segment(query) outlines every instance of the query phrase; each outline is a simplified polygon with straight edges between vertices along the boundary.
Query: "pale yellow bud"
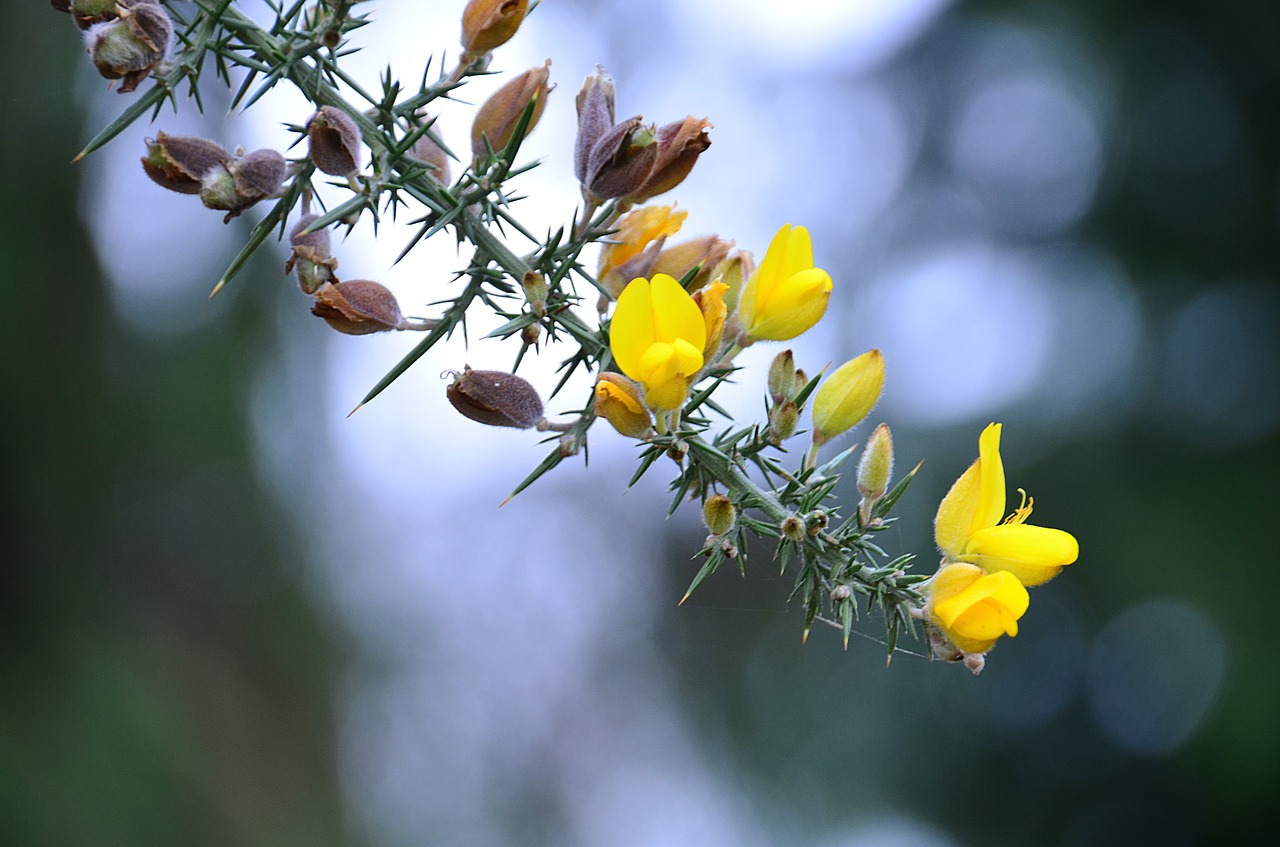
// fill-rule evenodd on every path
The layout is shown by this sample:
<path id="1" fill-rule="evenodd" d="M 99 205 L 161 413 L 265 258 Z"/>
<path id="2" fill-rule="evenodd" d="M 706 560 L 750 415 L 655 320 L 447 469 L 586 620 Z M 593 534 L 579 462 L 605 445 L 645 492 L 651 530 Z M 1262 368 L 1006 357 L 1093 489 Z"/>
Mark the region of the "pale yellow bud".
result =
<path id="1" fill-rule="evenodd" d="M 820 444 L 848 430 L 862 421 L 878 401 L 883 387 L 885 368 L 883 356 L 878 349 L 872 349 L 841 366 L 818 388 L 813 397 L 814 442 Z"/>

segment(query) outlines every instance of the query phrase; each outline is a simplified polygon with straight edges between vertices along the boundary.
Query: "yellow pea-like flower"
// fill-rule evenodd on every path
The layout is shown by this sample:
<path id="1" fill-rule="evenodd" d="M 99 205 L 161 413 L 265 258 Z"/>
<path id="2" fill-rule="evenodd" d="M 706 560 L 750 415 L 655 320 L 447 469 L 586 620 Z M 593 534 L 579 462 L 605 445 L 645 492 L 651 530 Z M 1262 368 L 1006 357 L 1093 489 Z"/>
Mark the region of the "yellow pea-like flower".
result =
<path id="1" fill-rule="evenodd" d="M 703 366 L 707 331 L 703 314 L 690 295 L 670 275 L 656 274 L 651 281 L 640 277 L 631 281 L 619 296 L 610 329 L 612 354 L 620 369 L 643 387 L 646 404 L 656 412 L 672 411 L 681 407 L 688 395 L 690 385 Z"/>
<path id="2" fill-rule="evenodd" d="M 951 564 L 942 568 L 930 581 L 926 612 L 930 619 L 957 648 L 969 654 L 986 653 L 1002 635 L 1016 636 L 1018 632 L 1017 620 L 1028 610 L 1029 597 L 1025 587 L 1011 574 L 1004 571 L 989 573 L 972 564 Z"/>
<path id="3" fill-rule="evenodd" d="M 705 361 L 712 361 L 720 346 L 728 310 L 723 299 L 728 286 L 717 280 L 695 291 L 692 298 L 702 312 L 706 329 L 706 338 L 703 353 Z"/>
<path id="4" fill-rule="evenodd" d="M 832 281 L 827 271 L 814 267 L 811 241 L 808 231 L 803 227 L 786 224 L 778 231 L 771 243 L 762 262 L 749 277 L 741 294 L 739 305 L 739 317 L 747 341 L 792 339 L 811 328 L 824 314 L 832 288 Z"/>
<path id="5" fill-rule="evenodd" d="M 635 383 L 619 374 L 607 372 L 600 375 L 595 387 L 594 404 L 594 413 L 610 422 L 619 433 L 630 438 L 646 438 L 652 431 L 654 420 L 641 395 L 639 388 Z"/>
<path id="6" fill-rule="evenodd" d="M 964 472 L 941 502 L 935 520 L 935 540 L 946 561 L 970 563 L 988 572 L 1008 572 L 1024 586 L 1035 586 L 1047 581 L 1078 558 L 1078 544 L 1074 536 L 1062 530 L 1030 525 L 1025 522 L 1033 510 L 1029 499 L 1002 522 L 1005 506 L 1005 475 L 999 450 L 1001 424 L 992 423 L 983 431 L 979 443 L 979 458 Z"/>
<path id="7" fill-rule="evenodd" d="M 814 443 L 821 444 L 858 424 L 867 416 L 878 400 L 882 392 L 885 374 L 885 363 L 880 351 L 874 348 L 841 366 L 826 379 L 815 392 L 813 401 Z"/>

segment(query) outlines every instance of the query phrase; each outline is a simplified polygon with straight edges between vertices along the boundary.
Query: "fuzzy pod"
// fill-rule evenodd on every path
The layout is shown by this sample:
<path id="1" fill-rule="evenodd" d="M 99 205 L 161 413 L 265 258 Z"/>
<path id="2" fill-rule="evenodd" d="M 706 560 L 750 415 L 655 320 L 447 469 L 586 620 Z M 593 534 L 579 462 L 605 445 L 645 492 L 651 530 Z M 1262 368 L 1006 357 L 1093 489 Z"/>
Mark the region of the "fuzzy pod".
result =
<path id="1" fill-rule="evenodd" d="M 535 67 L 521 73 L 502 86 L 488 98 L 477 111 L 471 129 L 471 145 L 473 155 L 478 161 L 487 156 L 489 148 L 499 154 L 510 143 L 525 109 L 533 102 L 532 114 L 525 133 L 531 133 L 541 117 L 550 92 L 554 88 L 549 85 L 549 70 L 552 62 L 548 59 L 542 67 Z"/>
<path id="2" fill-rule="evenodd" d="M 290 231 L 291 254 L 285 265 L 285 273 L 295 272 L 300 287 L 306 294 L 314 294 L 327 283 L 338 283 L 335 273 L 339 261 L 331 255 L 331 240 L 328 228 L 302 234 L 319 216 L 315 214 L 307 214 L 300 219 Z"/>
<path id="3" fill-rule="evenodd" d="M 447 388 L 447 399 L 463 415 L 486 425 L 526 429 L 536 425 L 545 418 L 542 400 L 531 384 L 519 376 L 501 371 L 477 370 L 465 366 L 461 373 L 453 372 L 454 380 Z"/>
<path id="4" fill-rule="evenodd" d="M 330 175 L 346 177 L 357 173 L 361 166 L 361 138 L 359 130 L 352 118 L 343 110 L 330 106 L 323 106 L 311 117 L 306 126 L 310 157 L 318 169 Z"/>
<path id="5" fill-rule="evenodd" d="M 654 165 L 644 185 L 626 197 L 632 203 L 643 203 L 678 186 L 688 176 L 700 155 L 709 148 L 711 142 L 706 130 L 712 126 L 707 119 L 697 119 L 689 116 L 682 120 L 670 123 L 656 130 L 657 152 Z"/>
<path id="6" fill-rule="evenodd" d="M 146 139 L 147 155 L 140 160 L 147 175 L 160 186 L 182 194 L 197 195 L 201 190 L 203 176 L 214 168 L 226 166 L 233 158 L 232 153 L 216 142 L 203 138 L 191 136 L 175 136 L 159 131 L 154 139 Z"/>
<path id="7" fill-rule="evenodd" d="M 616 93 L 614 82 L 598 64 L 596 73 L 586 78 L 576 98 L 578 124 L 575 142 L 574 162 L 575 174 L 580 183 L 586 183 L 589 155 L 595 144 L 614 126 Z"/>
<path id="8" fill-rule="evenodd" d="M 106 79 L 123 79 L 119 93 L 132 92 L 158 65 L 170 56 L 174 35 L 172 22 L 164 8 L 157 4 L 147 2 L 119 8 L 119 17 L 92 24 L 85 32 L 86 49 L 99 73 Z"/>
<path id="9" fill-rule="evenodd" d="M 316 292 L 311 310 L 313 314 L 324 319 L 334 330 L 352 335 L 361 335 L 402 329 L 406 322 L 396 299 L 389 289 L 378 283 L 366 280 L 353 280 L 334 284 L 325 284 Z"/>
<path id="10" fill-rule="evenodd" d="M 285 158 L 278 151 L 271 149 L 260 149 L 251 152 L 234 161 L 229 169 L 234 178 L 237 192 L 243 198 L 252 202 L 277 195 L 282 188 L 286 170 Z"/>
<path id="11" fill-rule="evenodd" d="M 638 191 L 646 184 L 657 160 L 658 147 L 653 128 L 644 125 L 641 117 L 636 116 L 615 125 L 599 139 L 590 152 L 587 163 L 585 188 L 594 197 L 602 200 L 621 198 Z"/>

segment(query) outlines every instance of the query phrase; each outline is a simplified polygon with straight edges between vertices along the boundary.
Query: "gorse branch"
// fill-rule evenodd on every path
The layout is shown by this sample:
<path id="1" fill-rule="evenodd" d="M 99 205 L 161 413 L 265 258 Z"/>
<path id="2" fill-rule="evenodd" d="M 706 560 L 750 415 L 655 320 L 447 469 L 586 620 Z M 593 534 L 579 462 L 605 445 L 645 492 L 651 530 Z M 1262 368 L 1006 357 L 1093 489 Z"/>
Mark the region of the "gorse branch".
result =
<path id="1" fill-rule="evenodd" d="M 696 500 L 709 533 L 686 598 L 730 560 L 745 574 L 749 546 L 763 544 L 782 571 L 795 575 L 790 597 L 803 611 L 804 638 L 815 620 L 840 628 L 845 646 L 862 611 L 880 611 L 889 652 L 922 622 L 933 655 L 979 670 L 999 637 L 1013 634 L 1029 603 L 1026 589 L 1052 578 L 1079 554 L 1074 537 L 1064 531 L 1029 525 L 1030 500 L 1006 518 L 998 423 L 982 432 L 978 457 L 939 505 L 934 532 L 942 564 L 933 576 L 909 573 L 914 554 L 890 555 L 877 544 L 916 471 L 893 483 L 894 447 L 888 425 L 876 426 L 860 452 L 851 447 L 823 461 L 822 449 L 862 424 L 882 396 L 886 363 L 879 350 L 871 349 L 830 372 L 810 377 L 784 349 L 757 382 L 765 397 L 763 420 L 736 426 L 716 397 L 747 374 L 735 361 L 748 346 L 792 340 L 822 320 L 835 282 L 817 263 L 807 228 L 783 224 L 760 258 L 717 234 L 673 242 L 686 213 L 651 201 L 679 187 L 711 145 L 709 119 L 686 116 L 660 125 L 617 115 L 617 84 L 598 65 L 576 95 L 577 127 L 570 158 L 583 203 L 563 213 L 563 223 L 540 237 L 520 219 L 516 184 L 536 163 L 522 162 L 521 145 L 540 121 L 552 90 L 550 61 L 510 77 L 474 111 L 467 155 L 457 156 L 436 126 L 439 112 L 462 107 L 455 95 L 519 29 L 534 6 L 523 0 L 469 0 L 461 10 L 461 50 L 454 68 L 407 88 L 388 70 L 369 88 L 343 68 L 353 34 L 371 22 L 366 3 L 347 0 L 277 3 L 271 21 L 259 24 L 230 0 L 194 0 L 189 18 L 157 0 L 53 0 L 81 28 L 93 65 L 134 100 L 83 148 L 77 160 L 100 148 L 146 114 L 154 121 L 165 101 L 180 109 L 180 85 L 198 110 L 209 87 L 226 87 L 233 108 L 252 110 L 277 85 L 291 86 L 311 104 L 291 127 L 306 151 L 293 160 L 272 149 L 234 151 L 213 140 L 155 132 L 141 164 L 157 186 L 192 196 L 229 220 L 266 201 L 242 248 L 212 288 L 216 295 L 275 232 L 289 243 L 285 274 L 293 274 L 313 313 L 339 332 L 354 336 L 391 331 L 422 332 L 421 340 L 362 398 L 368 404 L 481 310 L 500 322 L 480 343 L 516 344 L 512 372 L 456 369 L 445 394 L 457 411 L 480 424 L 546 432 L 553 449 L 514 489 L 513 497 L 571 456 L 587 457 L 589 436 L 599 418 L 641 447 L 631 485 L 658 463 L 675 462 L 671 511 Z M 432 238 L 451 237 L 471 252 L 434 315 L 405 315 L 392 291 L 372 280 L 341 278 L 329 233 L 336 227 L 378 226 L 382 217 L 407 212 L 415 229 L 400 259 Z M 559 355 L 560 378 L 549 394 L 557 395 L 577 372 L 589 375 L 593 386 L 582 407 L 562 420 L 548 420 L 540 391 L 515 372 L 526 355 Z M 315 181 L 318 173 L 332 178 L 324 189 L 347 195 L 323 208 Z M 839 498 L 855 483 L 858 502 L 846 510 Z M 729 420 L 729 430 L 712 432 L 714 417 Z M 581 285 L 599 300 L 584 304 Z"/>

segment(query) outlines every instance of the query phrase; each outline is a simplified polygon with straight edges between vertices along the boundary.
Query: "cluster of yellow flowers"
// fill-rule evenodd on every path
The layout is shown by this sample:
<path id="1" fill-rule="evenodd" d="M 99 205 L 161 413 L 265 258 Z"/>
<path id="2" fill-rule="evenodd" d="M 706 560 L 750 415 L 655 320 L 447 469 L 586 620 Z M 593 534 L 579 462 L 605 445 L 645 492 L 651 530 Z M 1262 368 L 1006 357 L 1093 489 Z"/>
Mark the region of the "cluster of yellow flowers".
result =
<path id="1" fill-rule="evenodd" d="M 619 291 L 610 329 L 611 354 L 623 375 L 606 372 L 597 381 L 595 411 L 628 437 L 644 438 L 654 430 L 665 433 L 676 421 L 692 385 L 712 367 L 729 364 L 740 349 L 759 340 L 778 341 L 792 339 L 812 327 L 824 315 L 833 285 L 829 273 L 814 265 L 811 239 L 805 227 L 785 225 L 777 232 L 758 268 L 747 251 L 728 252 L 731 244 L 713 236 L 663 249 L 666 238 L 679 229 L 685 214 L 666 206 L 641 208 L 628 214 L 619 225 L 619 240 L 603 249 L 598 277 L 606 291 Z M 843 432 L 863 419 L 877 400 L 883 383 L 883 358 L 873 350 L 842 366 L 823 386 L 815 400 L 815 425 L 821 441 Z M 691 294 L 674 275 L 690 274 Z M 622 286 L 621 274 L 639 272 Z"/>
<path id="2" fill-rule="evenodd" d="M 935 521 L 935 540 L 943 555 L 942 565 L 930 582 L 924 614 L 931 624 L 930 641 L 935 655 L 950 660 L 962 660 L 976 673 L 982 669 L 982 657 L 1002 635 L 1016 636 L 1019 620 L 1030 605 L 1027 588 L 1045 583 L 1078 558 L 1078 542 L 1066 531 L 1027 524 L 1033 505 L 1029 499 L 1002 521 L 1006 504 L 1005 477 L 1000 451 L 1001 423 L 991 423 L 979 438 L 979 458 L 961 475 L 940 504 Z"/>

